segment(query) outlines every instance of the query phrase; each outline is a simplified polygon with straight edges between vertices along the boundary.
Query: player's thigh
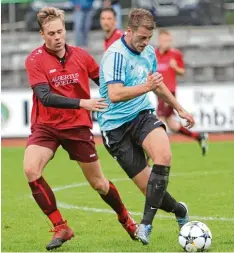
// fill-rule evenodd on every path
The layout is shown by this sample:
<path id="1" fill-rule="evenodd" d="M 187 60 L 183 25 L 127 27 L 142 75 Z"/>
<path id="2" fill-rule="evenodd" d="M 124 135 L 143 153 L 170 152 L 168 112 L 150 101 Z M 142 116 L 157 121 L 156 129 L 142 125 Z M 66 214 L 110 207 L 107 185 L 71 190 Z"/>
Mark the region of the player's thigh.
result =
<path id="1" fill-rule="evenodd" d="M 81 128 L 72 129 L 61 131 L 62 138 L 61 143 L 62 147 L 66 150 L 69 155 L 70 159 L 77 161 L 82 170 L 84 175 L 91 186 L 96 190 L 102 193 L 106 193 L 108 190 L 109 184 L 102 171 L 100 163 L 96 149 L 94 140 L 94 136 L 88 127 L 79 127 Z"/>
<path id="2" fill-rule="evenodd" d="M 39 178 L 41 175 L 44 168 L 50 159 L 52 159 L 59 145 L 59 141 L 58 139 L 56 130 L 52 129 L 52 128 L 39 125 L 37 125 L 33 127 L 32 134 L 28 137 L 26 150 L 25 151 L 23 164 L 25 173 L 29 181 L 33 181 Z"/>
<path id="3" fill-rule="evenodd" d="M 173 114 L 169 116 L 166 120 L 167 125 L 171 130 L 176 132 L 177 131 L 179 130 L 181 126 L 180 121 L 179 123 L 176 119 L 176 116 Z"/>
<path id="4" fill-rule="evenodd" d="M 146 191 L 148 182 L 151 172 L 151 167 L 147 166 L 144 169 L 134 177 L 132 179 L 133 183 L 134 182 L 144 195 L 146 195 Z"/>
<path id="5" fill-rule="evenodd" d="M 109 188 L 109 181 L 105 178 L 103 173 L 101 169 L 100 161 L 98 160 L 93 162 L 87 163 L 85 163 L 77 161 L 82 170 L 84 175 L 91 186 L 94 189 L 101 193 L 105 194 L 108 192 Z"/>
<path id="6" fill-rule="evenodd" d="M 49 148 L 41 146 L 35 145 L 29 145 L 26 149 L 25 151 L 23 165 L 25 174 L 29 181 L 30 182 L 34 181 L 41 177 L 43 171 L 46 165 L 52 158 L 54 154 L 54 151 Z"/>
<path id="7" fill-rule="evenodd" d="M 166 132 L 164 128 L 163 127 L 160 127 L 156 128 L 150 132 L 148 134 L 145 138 L 142 144 L 143 147 L 149 155 L 155 164 L 165 165 L 166 166 L 170 166 L 171 158 L 171 153 L 169 140 Z"/>
<path id="8" fill-rule="evenodd" d="M 137 175 L 147 166 L 147 162 L 144 151 L 142 147 L 133 143 L 129 135 L 122 136 L 118 134 L 119 133 L 114 130 L 113 131 L 105 132 L 104 136 L 102 133 L 104 144 L 107 150 L 118 163 L 128 176 L 128 177 L 132 179 L 133 178 Z"/>

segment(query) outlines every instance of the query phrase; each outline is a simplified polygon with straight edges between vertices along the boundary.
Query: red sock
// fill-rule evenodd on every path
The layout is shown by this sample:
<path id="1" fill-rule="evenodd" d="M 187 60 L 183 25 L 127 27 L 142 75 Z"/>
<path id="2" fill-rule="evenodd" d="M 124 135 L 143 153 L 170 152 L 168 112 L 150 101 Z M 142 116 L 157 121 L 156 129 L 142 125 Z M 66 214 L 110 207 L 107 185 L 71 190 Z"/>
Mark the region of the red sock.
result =
<path id="1" fill-rule="evenodd" d="M 48 215 L 48 217 L 54 226 L 62 224 L 66 223 L 65 222 L 62 217 L 60 212 L 57 208 L 57 210 Z"/>
<path id="2" fill-rule="evenodd" d="M 38 205 L 41 209 L 48 217 L 50 219 L 54 226 L 59 225 L 64 223 L 63 219 L 58 209 L 57 208 L 55 196 L 52 190 L 43 177 L 41 177 L 33 182 L 29 182 L 29 185 L 32 191 L 32 194 L 34 198 Z"/>
<path id="3" fill-rule="evenodd" d="M 120 222 L 125 223 L 127 216 L 128 218 L 128 214 L 127 210 L 124 205 L 118 192 L 118 191 L 113 183 L 109 181 L 109 190 L 107 194 L 106 195 L 100 194 L 101 198 L 118 214 L 118 218 Z"/>
<path id="4" fill-rule="evenodd" d="M 182 126 L 181 126 L 178 132 L 182 134 L 193 138 L 197 140 L 199 136 L 199 133 L 197 132 L 192 132 L 186 128 Z"/>

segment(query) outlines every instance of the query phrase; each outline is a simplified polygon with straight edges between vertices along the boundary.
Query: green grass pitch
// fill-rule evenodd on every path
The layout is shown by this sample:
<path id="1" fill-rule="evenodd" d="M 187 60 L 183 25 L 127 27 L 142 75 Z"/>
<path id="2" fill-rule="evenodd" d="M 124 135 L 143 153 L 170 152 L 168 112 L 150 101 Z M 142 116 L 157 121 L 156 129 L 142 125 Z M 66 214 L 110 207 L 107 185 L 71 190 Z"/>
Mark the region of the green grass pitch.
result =
<path id="1" fill-rule="evenodd" d="M 111 210 L 91 187 L 85 184 L 78 184 L 85 182 L 84 176 L 75 162 L 69 161 L 67 153 L 60 149 L 45 170 L 44 176 L 52 187 L 58 189 L 55 193 L 60 206 L 60 210 L 70 226 L 74 229 L 76 235 L 74 239 L 66 243 L 56 251 L 81 252 L 177 252 L 183 252 L 178 243 L 178 227 L 173 215 L 159 211 L 154 221 L 150 244 L 144 247 L 138 242 L 133 242 L 117 221 L 116 216 L 109 211 Z M 201 157 L 201 151 L 196 143 L 172 143 L 172 149 L 173 157 L 170 182 L 168 189 L 175 198 L 188 204 L 191 220 L 199 220 L 207 224 L 212 231 L 213 239 L 210 251 L 217 252 L 229 252 L 234 251 L 234 161 L 234 147 L 232 142 L 210 143 L 209 154 L 205 157 Z M 18 252 L 39 252 L 46 251 L 45 246 L 50 240 L 53 233 L 48 233 L 49 227 L 46 221 L 46 217 L 39 209 L 30 196 L 30 191 L 22 167 L 24 148 L 6 148 L 2 147 L 2 251 L 7 252 L 11 251 Z M 144 198 L 140 192 L 127 177 L 117 164 L 115 160 L 110 157 L 103 146 L 99 144 L 98 151 L 106 178 L 116 180 L 115 184 L 118 188 L 125 204 L 130 211 L 134 213 L 133 217 L 139 222 L 144 205 Z M 65 190 L 64 186 L 71 186 Z"/>

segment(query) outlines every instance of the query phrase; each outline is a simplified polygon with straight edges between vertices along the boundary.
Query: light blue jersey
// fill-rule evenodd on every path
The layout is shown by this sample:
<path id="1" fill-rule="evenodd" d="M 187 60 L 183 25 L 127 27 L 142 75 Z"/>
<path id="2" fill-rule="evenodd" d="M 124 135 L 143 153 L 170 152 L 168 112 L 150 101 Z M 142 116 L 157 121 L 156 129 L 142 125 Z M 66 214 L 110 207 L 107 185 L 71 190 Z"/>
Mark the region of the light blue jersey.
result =
<path id="1" fill-rule="evenodd" d="M 127 101 L 115 103 L 111 102 L 108 96 L 108 85 L 114 83 L 123 83 L 124 85 L 129 87 L 139 85 L 145 83 L 149 72 L 155 73 L 157 66 L 156 56 L 153 46 L 148 45 L 141 54 L 128 47 L 123 36 L 122 38 L 113 43 L 107 50 L 102 59 L 100 69 L 100 86 L 99 90 L 101 98 L 106 98 L 107 102 L 109 105 L 108 109 L 103 112 L 98 112 L 98 122 L 102 131 L 107 131 L 115 129 L 127 122 L 132 121 L 141 111 L 149 109 L 155 110 L 149 99 L 147 94 L 145 94 Z"/>

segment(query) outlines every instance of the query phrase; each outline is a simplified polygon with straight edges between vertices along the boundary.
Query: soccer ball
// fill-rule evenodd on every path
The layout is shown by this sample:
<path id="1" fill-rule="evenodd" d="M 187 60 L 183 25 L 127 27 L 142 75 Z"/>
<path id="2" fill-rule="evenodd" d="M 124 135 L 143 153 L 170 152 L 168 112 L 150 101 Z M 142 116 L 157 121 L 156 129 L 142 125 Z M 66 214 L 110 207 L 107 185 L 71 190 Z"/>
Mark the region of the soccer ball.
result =
<path id="1" fill-rule="evenodd" d="M 186 223 L 181 229 L 179 235 L 179 243 L 186 252 L 194 252 L 207 250 L 211 245 L 212 238 L 212 234 L 209 228 L 203 223 L 199 221 L 193 221 Z"/>

